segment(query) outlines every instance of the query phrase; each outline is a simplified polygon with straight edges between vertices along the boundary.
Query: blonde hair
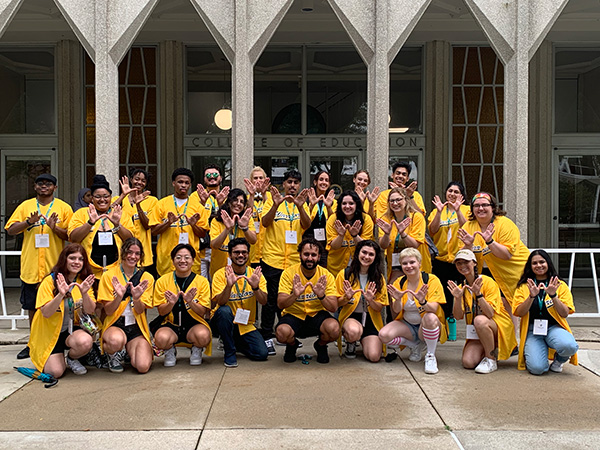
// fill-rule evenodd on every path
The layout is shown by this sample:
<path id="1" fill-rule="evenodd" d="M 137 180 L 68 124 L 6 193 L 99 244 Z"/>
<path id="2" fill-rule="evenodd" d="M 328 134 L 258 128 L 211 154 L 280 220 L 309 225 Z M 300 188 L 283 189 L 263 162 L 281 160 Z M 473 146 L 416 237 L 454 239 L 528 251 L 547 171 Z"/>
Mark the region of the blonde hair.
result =
<path id="1" fill-rule="evenodd" d="M 263 168 L 259 166 L 257 166 L 253 168 L 250 173 L 250 178 L 252 178 L 254 172 L 262 172 L 263 175 L 266 179 L 267 177 L 267 175 Z"/>
<path id="2" fill-rule="evenodd" d="M 403 196 L 405 200 L 406 204 L 405 211 L 407 215 L 411 215 L 416 212 L 417 212 L 410 202 L 405 189 L 403 188 L 397 187 L 390 190 L 388 197 L 387 204 L 387 210 L 385 216 L 391 220 L 395 218 L 394 213 L 390 207 L 390 198 L 392 194 L 397 193 Z"/>
<path id="3" fill-rule="evenodd" d="M 422 260 L 422 256 L 420 252 L 416 248 L 408 247 L 404 249 L 403 249 L 400 254 L 400 262 L 404 261 L 403 260 L 403 259 L 413 257 L 418 260 L 421 265 Z"/>

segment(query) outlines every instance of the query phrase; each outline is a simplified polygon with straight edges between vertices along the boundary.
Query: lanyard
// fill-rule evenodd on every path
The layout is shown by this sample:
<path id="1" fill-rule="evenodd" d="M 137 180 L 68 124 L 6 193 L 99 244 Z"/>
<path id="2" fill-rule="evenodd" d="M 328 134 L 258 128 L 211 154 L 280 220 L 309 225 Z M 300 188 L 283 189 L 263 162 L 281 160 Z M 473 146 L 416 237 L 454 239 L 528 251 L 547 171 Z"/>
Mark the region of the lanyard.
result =
<path id="1" fill-rule="evenodd" d="M 361 296 L 360 299 L 362 304 L 363 310 L 363 312 L 366 312 L 368 309 L 368 305 L 365 297 L 363 292 L 361 292 Z M 358 279 L 361 290 L 364 291 L 365 287 L 362 283 L 359 275 Z M 368 284 L 368 276 L 367 278 L 367 286 Z"/>
<path id="2" fill-rule="evenodd" d="M 217 210 L 217 206 L 214 199 L 212 195 L 209 194 L 209 198 L 208 198 L 211 204 L 211 213 L 213 213 L 216 208 Z"/>
<path id="3" fill-rule="evenodd" d="M 320 223 L 323 218 L 324 212 L 324 203 L 321 199 L 321 201 L 319 201 L 317 205 L 318 209 L 318 213 L 319 221 Z"/>
<path id="4" fill-rule="evenodd" d="M 446 206 L 447 222 L 449 226 L 452 219 L 456 214 L 456 210 L 453 210 L 451 215 L 450 213 L 449 215 L 449 208 L 446 204 Z"/>
<path id="5" fill-rule="evenodd" d="M 536 298 L 537 298 L 539 308 L 539 312 L 541 318 L 543 314 L 544 301 L 545 295 L 546 294 L 545 289 L 547 287 L 545 284 L 545 288 L 540 290 Z"/>
<path id="6" fill-rule="evenodd" d="M 476 300 L 472 293 L 473 292 L 470 292 L 471 296 L 471 307 L 468 307 L 467 301 L 466 300 L 465 291 L 463 291 L 463 307 L 465 314 L 465 315 L 472 314 L 471 323 L 473 325 L 474 317 L 477 316 L 477 311 L 478 305 L 475 304 Z"/>
<path id="7" fill-rule="evenodd" d="M 243 309 L 243 302 L 242 293 L 245 292 L 247 285 L 247 280 L 245 277 L 241 292 L 236 281 L 235 285 L 234 285 L 238 295 L 238 299 L 240 302 L 240 308 Z M 246 267 L 244 275 L 247 276 L 247 267 Z"/>
<path id="8" fill-rule="evenodd" d="M 230 241 L 234 239 L 237 235 L 238 231 L 238 225 L 239 224 L 235 223 L 233 233 L 229 233 L 229 239 Z"/>
<path id="9" fill-rule="evenodd" d="M 176 199 L 175 195 L 173 195 L 174 205 L 176 212 L 179 216 L 179 210 Z M 187 209 L 189 201 L 189 196 L 186 200 L 186 201 L 182 215 L 185 216 Z M 184 226 L 182 217 L 179 217 L 179 226 L 180 228 Z"/>
<path id="10" fill-rule="evenodd" d="M 182 293 L 186 291 L 186 287 L 185 285 L 191 274 L 187 276 L 185 280 L 183 282 L 182 286 L 179 286 L 177 282 L 176 275 L 176 271 L 173 271 L 173 278 L 175 286 L 181 289 Z M 189 285 L 188 286 L 189 288 Z"/>
<path id="11" fill-rule="evenodd" d="M 37 208 L 40 218 L 39 220 L 42 226 L 46 224 L 46 221 L 43 216 L 41 211 L 40 204 L 37 198 L 36 199 Z M 46 216 L 48 217 L 50 216 L 50 212 L 53 206 L 55 199 L 53 198 L 52 202 L 51 202 L 47 211 Z"/>
<path id="12" fill-rule="evenodd" d="M 120 265 L 120 269 L 123 276 L 126 282 L 126 283 L 130 281 L 130 279 L 128 279 L 123 269 L 123 267 L 124 266 Z M 136 268 L 131 278 L 133 278 L 137 272 L 139 270 Z"/>
<path id="13" fill-rule="evenodd" d="M 398 252 L 396 251 L 400 249 L 399 243 L 400 245 L 400 238 L 401 232 L 400 234 L 399 230 L 395 238 L 394 245 L 394 252 Z M 407 216 L 405 213 L 403 220 L 407 218 Z M 392 227 L 394 227 L 394 223 L 390 222 Z"/>
<path id="14" fill-rule="evenodd" d="M 288 216 L 288 220 L 290 224 L 290 229 L 292 229 L 292 224 L 294 220 L 294 217 L 291 213 L 290 215 L 290 211 L 288 207 L 288 203 L 286 199 L 284 202 Z M 294 212 L 296 207 L 295 203 L 293 203 L 292 213 L 293 212 Z"/>

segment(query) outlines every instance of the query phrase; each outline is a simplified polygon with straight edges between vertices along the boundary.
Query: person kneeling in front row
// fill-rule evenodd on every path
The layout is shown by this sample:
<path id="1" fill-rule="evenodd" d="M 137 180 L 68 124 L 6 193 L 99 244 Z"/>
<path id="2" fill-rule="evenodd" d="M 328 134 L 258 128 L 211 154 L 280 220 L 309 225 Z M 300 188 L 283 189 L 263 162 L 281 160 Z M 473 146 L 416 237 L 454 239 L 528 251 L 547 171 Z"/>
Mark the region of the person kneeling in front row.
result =
<path id="1" fill-rule="evenodd" d="M 224 365 L 230 368 L 237 367 L 237 350 L 252 360 L 263 361 L 268 358 L 268 351 L 264 339 L 254 325 L 256 318 L 256 303 L 263 305 L 267 303 L 266 281 L 262 274 L 262 270 L 259 266 L 255 269 L 248 267 L 250 244 L 245 238 L 236 238 L 228 242 L 228 252 L 231 264 L 220 269 L 213 275 L 213 292 L 218 293 L 213 296 L 213 300 L 217 305 L 213 312 L 212 323 L 223 340 L 224 352 Z"/>
<path id="2" fill-rule="evenodd" d="M 296 360 L 296 351 L 299 344 L 296 337 L 319 336 L 314 345 L 317 355 L 317 363 L 328 363 L 327 343 L 337 340 L 340 332 L 339 322 L 330 315 L 337 310 L 337 292 L 335 286 L 335 280 L 332 274 L 318 264 L 322 250 L 321 244 L 313 238 L 306 238 L 297 246 L 301 262 L 290 267 L 282 273 L 277 301 L 278 307 L 282 309 L 282 317 L 276 328 L 276 336 L 279 342 L 287 343 L 283 361 L 292 363 Z"/>

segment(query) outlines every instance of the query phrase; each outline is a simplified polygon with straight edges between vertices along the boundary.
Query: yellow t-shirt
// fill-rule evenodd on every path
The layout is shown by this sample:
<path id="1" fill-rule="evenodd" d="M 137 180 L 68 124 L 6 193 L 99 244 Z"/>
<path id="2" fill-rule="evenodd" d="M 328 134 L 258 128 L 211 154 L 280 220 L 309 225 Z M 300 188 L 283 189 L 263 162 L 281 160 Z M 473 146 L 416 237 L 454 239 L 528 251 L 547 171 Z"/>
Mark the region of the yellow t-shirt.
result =
<path id="1" fill-rule="evenodd" d="M 30 284 L 36 284 L 42 281 L 50 272 L 57 262 L 65 243 L 53 232 L 48 225 L 43 225 L 39 221 L 24 229 L 23 237 L 22 253 L 20 259 L 20 277 L 23 282 Z M 73 213 L 71 207 L 62 200 L 54 198 L 53 203 L 39 206 L 41 213 L 47 217 L 53 213 L 58 215 L 57 225 L 67 230 Z M 38 210 L 36 197 L 22 202 L 15 210 L 5 225 L 5 230 L 15 223 L 25 221 L 33 212 Z M 49 246 L 36 248 L 36 235 L 45 234 L 49 236 Z"/>
<path id="2" fill-rule="evenodd" d="M 169 228 L 159 235 L 156 251 L 157 255 L 157 271 L 161 276 L 171 272 L 174 270 L 170 254 L 173 248 L 180 243 L 180 237 L 183 233 L 187 233 L 187 241 L 196 251 L 199 247 L 199 239 L 194 233 L 193 229 L 187 222 L 186 217 L 181 217 L 180 219 L 171 224 Z M 177 216 L 184 213 L 187 218 L 197 213 L 201 214 L 197 224 L 199 228 L 208 229 L 207 217 L 205 211 L 200 205 L 198 201 L 188 197 L 187 202 L 181 206 L 177 206 L 174 195 L 170 195 L 159 200 L 149 216 L 149 226 L 154 226 L 162 223 L 166 221 L 170 211 Z M 198 251 L 192 269 L 196 273 L 200 274 L 200 262 L 201 258 Z"/>
<path id="3" fill-rule="evenodd" d="M 519 229 L 511 220 L 504 216 L 496 216 L 493 222 L 495 228 L 492 237 L 494 241 L 505 246 L 512 256 L 509 260 L 504 260 L 493 255 L 481 235 L 477 234 L 474 239 L 472 250 L 477 258 L 478 268 L 480 273 L 485 261 L 493 277 L 498 284 L 502 292 L 512 306 L 514 294 L 518 281 L 523 273 L 524 268 L 530 252 L 528 248 L 521 242 Z M 462 228 L 472 235 L 477 231 L 482 231 L 479 224 L 476 220 L 466 221 Z"/>
<path id="4" fill-rule="evenodd" d="M 148 343 L 151 343 L 146 311 L 138 314 L 133 306 L 133 302 L 131 297 L 127 297 L 126 301 L 122 301 L 116 311 L 104 319 L 103 328 L 103 333 L 119 319 L 129 303 L 137 324 L 142 332 Z M 104 303 L 108 303 L 114 300 L 114 290 L 112 282 L 113 277 L 117 277 L 118 281 L 124 286 L 128 281 L 122 273 L 120 263 L 103 273 L 98 286 L 98 301 Z M 140 282 L 144 280 L 148 280 L 148 286 L 140 298 L 142 302 L 148 309 L 153 307 L 153 301 L 154 279 L 148 272 L 143 272 Z"/>
<path id="5" fill-rule="evenodd" d="M 374 205 L 374 213 L 377 218 L 381 218 L 387 213 L 388 207 L 388 199 L 391 188 L 380 193 Z M 424 215 L 426 211 L 422 197 L 416 190 L 414 193 L 414 199 L 416 204 Z"/>
<path id="6" fill-rule="evenodd" d="M 302 272 L 300 263 L 298 263 L 284 270 L 280 278 L 279 293 L 291 294 L 293 290 L 293 279 L 295 274 L 299 274 L 302 285 L 304 285 L 310 281 L 315 285 L 321 276 L 325 275 L 327 279 L 325 296 L 336 296 L 335 279 L 331 273 L 326 269 L 318 265 L 315 273 L 312 278 L 307 279 Z M 313 291 L 310 286 L 306 288 L 305 292 L 298 297 L 293 304 L 282 311 L 282 315 L 290 314 L 302 320 L 306 320 L 306 316 L 314 317 L 319 311 L 326 311 L 326 309 Z"/>
<path id="7" fill-rule="evenodd" d="M 189 196 L 191 202 L 196 206 L 202 211 L 203 216 L 202 220 L 206 223 L 206 231 L 210 230 L 210 226 L 212 222 L 212 216 L 218 212 L 219 208 L 218 202 L 216 200 L 215 196 L 210 195 L 204 205 L 202 205 L 198 194 L 196 189 Z M 197 252 L 197 262 L 206 257 L 206 249 Z M 199 269 L 197 273 L 200 273 Z"/>
<path id="8" fill-rule="evenodd" d="M 116 227 L 109 219 L 103 219 L 96 222 L 93 226 L 90 231 L 80 243 L 85 249 L 88 255 L 88 259 L 92 268 L 94 274 L 97 279 L 101 278 L 103 271 L 103 267 L 93 261 L 91 256 L 93 243 L 97 233 L 102 230 L 102 223 L 104 223 L 104 230 L 109 231 Z M 70 222 L 68 231 L 69 235 L 77 228 L 85 224 L 90 218 L 88 208 L 81 208 L 74 213 Z M 126 211 L 123 211 L 120 222 L 121 226 L 129 230 L 131 229 L 131 220 Z M 113 241 L 118 250 L 118 254 L 120 257 L 120 249 L 122 244 L 122 240 L 117 233 L 113 233 Z M 106 269 L 116 267 L 119 263 L 119 256 L 116 261 L 111 264 L 107 265 Z"/>
<path id="9" fill-rule="evenodd" d="M 228 264 L 228 245 L 232 236 L 235 238 L 245 238 L 245 233 L 236 225 L 232 231 L 225 238 L 219 249 L 212 249 L 211 255 L 210 272 L 211 279 L 215 272 Z M 211 242 L 226 229 L 224 224 L 216 219 L 211 222 L 210 229 Z M 249 225 L 249 227 L 253 225 L 252 221 Z"/>
<path id="10" fill-rule="evenodd" d="M 422 259 L 421 266 L 421 270 L 425 272 L 431 272 L 431 258 L 425 237 L 426 225 L 425 219 L 422 214 L 415 212 L 410 215 L 412 221 L 405 231 L 406 234 L 416 240 L 419 244 L 417 249 L 421 255 Z M 399 253 L 406 247 L 399 235 L 397 228 L 393 224 L 390 234 L 390 246 L 386 249 L 387 267 L 388 279 L 392 271 L 393 253 Z M 381 219 L 387 223 L 391 223 L 388 215 L 384 215 Z"/>
<path id="11" fill-rule="evenodd" d="M 42 371 L 58 340 L 61 330 L 65 313 L 64 300 L 59 303 L 59 307 L 53 315 L 46 319 L 40 311 L 35 314 L 32 322 L 31 329 L 30 339 L 28 344 L 30 349 L 30 357 L 37 370 Z M 37 292 L 36 303 L 36 310 L 38 310 L 49 302 L 53 300 L 56 295 L 54 292 L 54 279 L 50 274 L 41 281 Z M 72 301 L 75 304 L 83 298 L 79 286 L 75 286 L 71 291 Z M 88 294 L 91 300 L 95 301 L 93 289 L 89 289 Z M 78 310 L 75 310 L 74 319 L 74 323 L 78 323 Z M 79 277 L 76 282 L 80 283 L 83 281 Z"/>
<path id="12" fill-rule="evenodd" d="M 451 212 L 447 206 L 440 212 L 440 222 L 438 232 L 431 236 L 437 248 L 439 253 L 436 259 L 449 263 L 453 263 L 456 252 L 464 246 L 458 237 L 458 230 L 460 227 L 458 220 L 456 211 Z M 467 205 L 461 205 L 460 210 L 464 217 L 468 217 L 470 209 Z M 428 224 L 431 224 L 437 213 L 437 209 L 433 209 L 428 218 Z"/>
<path id="13" fill-rule="evenodd" d="M 361 292 L 356 292 L 351 302 L 348 303 L 342 307 L 339 316 L 340 325 L 343 325 L 346 320 L 355 310 L 361 300 L 362 294 Z M 382 289 L 376 293 L 374 301 L 384 305 L 389 305 L 387 287 L 385 277 L 382 277 Z M 336 277 L 335 281 L 337 297 L 345 296 L 345 292 L 343 284 L 346 278 L 344 271 L 340 271 Z M 370 307 L 368 305 L 368 312 L 378 332 L 383 326 L 381 311 L 375 311 Z M 368 288 L 367 286 L 361 287 L 359 279 L 354 279 L 352 283 L 352 288 L 355 290 Z"/>
<path id="14" fill-rule="evenodd" d="M 257 243 L 251 246 L 250 251 L 249 261 L 255 264 L 260 263 L 260 259 L 262 258 L 262 248 L 264 240 L 264 229 L 261 224 L 261 219 L 263 212 L 265 202 L 272 197 L 271 196 L 270 192 L 266 192 L 263 200 L 253 199 L 249 198 L 249 203 L 253 201 L 253 208 L 252 221 L 249 226 L 253 226 L 257 236 Z"/>
<path id="15" fill-rule="evenodd" d="M 339 249 L 331 249 L 331 241 L 337 237 L 338 233 L 335 228 L 334 224 L 337 219 L 337 215 L 333 215 L 328 218 L 326 227 L 327 239 L 327 249 L 329 252 L 327 262 L 327 269 L 335 276 L 346 267 L 348 266 L 350 260 L 354 255 L 355 248 L 357 243 L 347 229 L 343 238 L 342 245 Z M 363 213 L 363 226 L 359 234 L 363 240 L 373 240 L 373 222 L 371 218 L 368 214 Z"/>
<path id="16" fill-rule="evenodd" d="M 236 285 L 232 286 L 230 297 L 227 304 L 231 309 L 235 318 L 236 311 L 241 308 L 250 311 L 250 316 L 247 324 L 237 324 L 241 336 L 256 329 L 254 325 L 256 317 L 257 302 L 253 291 L 249 283 L 244 279 L 239 279 Z M 222 268 L 217 271 L 212 279 L 213 292 L 216 294 L 223 292 L 226 286 L 225 268 Z M 261 275 L 259 285 L 259 289 L 264 292 L 267 292 L 265 277 Z M 254 268 L 247 267 L 246 276 L 250 277 L 254 272 Z M 220 307 L 217 304 L 211 315 Z"/>
<path id="17" fill-rule="evenodd" d="M 520 339 L 519 346 L 518 369 L 525 370 L 526 368 L 524 349 L 529 327 L 529 312 L 520 318 Z M 572 294 L 566 283 L 561 280 L 556 293 L 558 299 L 567 306 L 569 315 L 575 312 Z M 531 296 L 527 282 L 517 287 L 514 296 L 512 306 L 514 314 L 518 306 L 525 302 Z M 547 311 L 557 322 L 560 326 L 572 334 L 572 332 L 566 318 L 561 317 L 553 306 L 547 306 Z M 570 359 L 570 363 L 574 365 L 578 365 L 577 352 Z M 555 350 L 549 347 L 549 359 L 553 359 Z M 552 300 L 546 292 L 543 302 L 548 302 L 548 305 Z"/>
<path id="18" fill-rule="evenodd" d="M 494 312 L 493 320 L 498 325 L 498 351 L 499 349 L 498 359 L 503 360 L 508 359 L 511 355 L 512 351 L 517 345 L 514 327 L 511 317 L 504 307 L 500 294 L 500 289 L 497 283 L 491 278 L 485 275 L 481 275 L 483 281 L 481 289 L 481 293 L 484 297 L 485 301 L 493 308 Z M 469 289 L 465 289 L 463 295 L 463 310 L 465 313 L 464 319 L 467 324 L 472 325 L 474 316 L 472 312 L 473 297 Z"/>
<path id="19" fill-rule="evenodd" d="M 433 274 L 429 274 L 428 287 L 428 291 L 425 298 L 428 302 L 439 303 L 435 314 L 440 321 L 440 342 L 443 343 L 447 340 L 447 333 L 445 315 L 440 305 L 446 303 L 446 300 L 442 285 L 438 277 Z M 406 290 L 407 280 L 401 283 L 405 277 L 398 277 L 393 283 L 394 287 L 401 291 Z M 403 320 L 404 308 L 408 300 L 408 292 L 401 297 L 402 309 L 395 319 L 396 320 Z M 419 302 L 415 300 L 416 305 L 422 318 L 426 312 L 424 309 L 420 308 Z M 421 274 L 416 292 L 423 286 L 423 274 Z M 394 300 L 390 299 L 390 305 Z"/>
<path id="20" fill-rule="evenodd" d="M 132 219 L 127 224 L 127 229 L 131 231 L 134 237 L 138 239 L 142 244 L 144 251 L 144 259 L 141 265 L 145 267 L 151 266 L 153 262 L 152 241 L 151 228 L 145 229 L 140 220 L 137 206 L 131 203 L 128 195 L 122 201 L 122 206 L 123 210 Z M 143 212 L 149 217 L 151 212 L 158 202 L 157 198 L 153 196 L 147 196 L 141 203 Z M 114 197 L 113 200 L 119 197 Z"/>
<path id="21" fill-rule="evenodd" d="M 270 226 L 264 228 L 264 238 L 262 252 L 262 260 L 269 266 L 280 269 L 285 269 L 294 264 L 299 263 L 300 259 L 297 249 L 298 244 L 301 242 L 304 231 L 300 222 L 300 214 L 297 207 L 294 203 L 284 201 L 279 205 L 274 218 Z M 296 234 L 296 243 L 286 243 L 286 231 L 294 231 Z M 271 197 L 265 203 L 262 216 L 263 217 L 269 212 L 273 205 Z M 308 209 L 306 204 L 302 206 L 308 214 Z"/>

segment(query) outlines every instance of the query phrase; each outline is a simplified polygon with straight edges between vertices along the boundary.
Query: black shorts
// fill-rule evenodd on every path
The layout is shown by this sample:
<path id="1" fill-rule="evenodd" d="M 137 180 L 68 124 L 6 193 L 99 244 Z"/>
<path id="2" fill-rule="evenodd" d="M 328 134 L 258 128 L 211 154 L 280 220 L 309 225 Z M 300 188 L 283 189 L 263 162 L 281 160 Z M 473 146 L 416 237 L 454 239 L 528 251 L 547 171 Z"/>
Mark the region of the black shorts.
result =
<path id="1" fill-rule="evenodd" d="M 61 332 L 55 345 L 55 346 L 52 351 L 51 354 L 55 354 L 64 353 L 65 350 L 69 350 L 71 348 L 66 345 L 66 340 L 69 336 L 70 335 L 67 329 L 66 331 Z"/>
<path id="2" fill-rule="evenodd" d="M 177 343 L 182 343 L 192 344 L 187 339 L 187 335 L 191 328 L 196 325 L 201 324 L 200 322 L 194 321 L 194 323 L 187 324 L 183 324 L 180 326 L 175 325 L 168 322 L 161 325 L 159 329 L 165 327 L 170 329 L 174 331 L 177 336 Z"/>
<path id="3" fill-rule="evenodd" d="M 20 300 L 21 306 L 22 304 L 22 309 L 29 311 L 36 311 L 36 301 L 38 286 L 38 284 L 29 284 L 22 281 Z"/>
<path id="4" fill-rule="evenodd" d="M 370 336 L 374 335 L 378 336 L 379 333 L 374 324 L 369 313 L 366 313 L 366 319 L 365 324 L 363 327 L 363 331 L 360 339 Z M 348 317 L 358 321 L 362 326 L 362 313 L 353 313 Z"/>
<path id="5" fill-rule="evenodd" d="M 296 337 L 303 338 L 314 336 L 320 336 L 321 332 L 320 331 L 321 324 L 327 319 L 333 319 L 332 315 L 328 312 L 323 310 L 318 312 L 312 317 L 307 315 L 305 320 L 300 319 L 290 314 L 285 315 L 278 321 L 277 327 L 282 324 L 287 324 L 292 328 Z"/>
<path id="6" fill-rule="evenodd" d="M 125 326 L 125 318 L 121 316 L 116 322 L 111 325 L 116 327 L 124 331 L 128 343 L 139 336 L 143 336 L 143 334 L 137 323 L 131 325 Z"/>

